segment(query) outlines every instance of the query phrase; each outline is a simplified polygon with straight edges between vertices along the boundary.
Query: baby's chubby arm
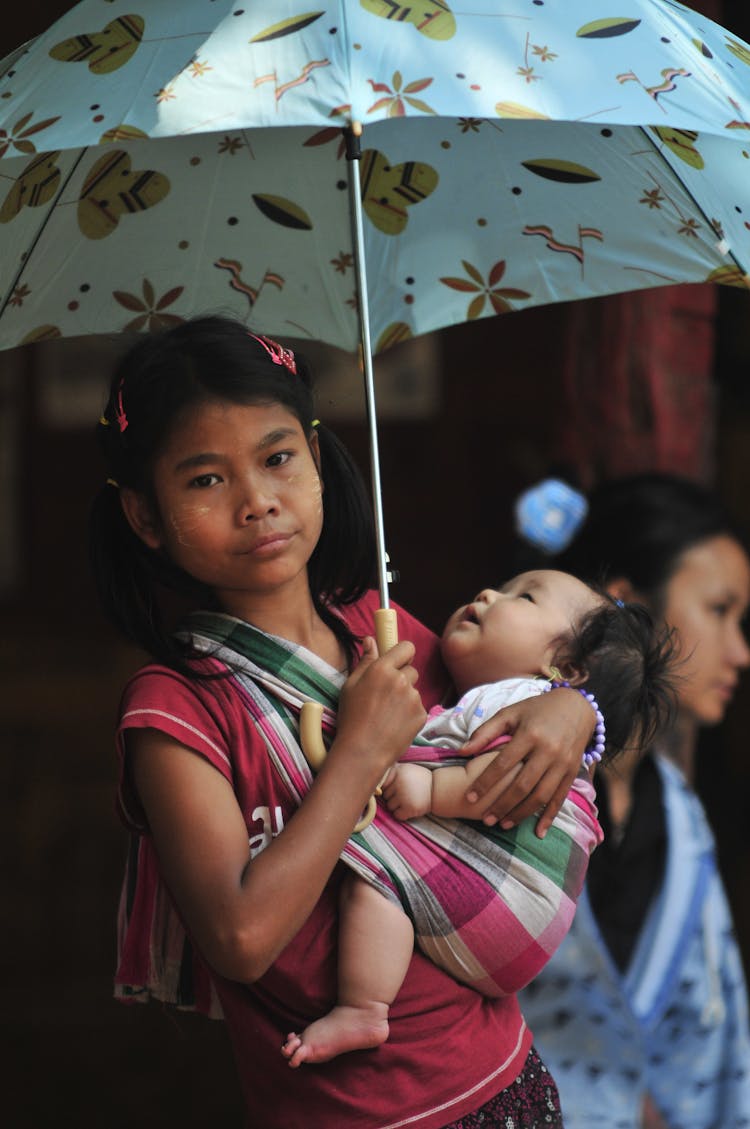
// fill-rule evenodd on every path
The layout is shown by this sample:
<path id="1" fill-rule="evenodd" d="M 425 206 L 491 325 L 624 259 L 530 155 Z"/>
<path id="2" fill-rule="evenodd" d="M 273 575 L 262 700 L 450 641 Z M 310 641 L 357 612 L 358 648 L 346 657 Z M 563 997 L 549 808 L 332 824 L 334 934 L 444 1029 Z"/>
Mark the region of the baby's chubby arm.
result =
<path id="1" fill-rule="evenodd" d="M 387 775 L 383 785 L 383 794 L 388 808 L 397 819 L 406 820 L 430 813 L 445 818 L 463 818 L 477 820 L 494 800 L 511 782 L 522 768 L 521 764 L 515 765 L 495 783 L 491 790 L 483 796 L 481 804 L 467 802 L 464 794 L 498 754 L 498 749 L 469 758 L 462 764 L 431 769 L 417 764 L 403 763 L 394 765 Z"/>

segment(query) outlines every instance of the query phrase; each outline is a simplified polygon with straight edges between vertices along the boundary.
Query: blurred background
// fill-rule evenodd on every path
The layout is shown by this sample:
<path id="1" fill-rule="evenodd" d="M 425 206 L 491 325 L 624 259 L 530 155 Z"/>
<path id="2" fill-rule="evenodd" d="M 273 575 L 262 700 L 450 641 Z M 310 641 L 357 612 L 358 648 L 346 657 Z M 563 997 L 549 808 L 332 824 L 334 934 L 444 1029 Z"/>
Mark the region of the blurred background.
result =
<path id="1" fill-rule="evenodd" d="M 100 619 L 84 551 L 87 508 L 104 475 L 94 437 L 105 385 L 123 338 L 46 341 L 0 355 L 0 597 L 3 627 L 0 643 L 0 824 L 7 839 L 3 859 L 2 1057 L 6 1068 L 5 1123 L 16 1129 L 36 1129 L 65 1122 L 80 1129 L 242 1123 L 222 1024 L 147 1007 L 124 1007 L 111 1001 L 116 911 L 126 840 L 114 814 L 115 763 L 112 737 L 120 688 L 144 656 L 123 646 Z M 717 486 L 735 520 L 750 527 L 750 293 L 693 285 L 531 310 L 452 329 L 397 346 L 377 362 L 386 532 L 391 560 L 401 575 L 392 595 L 438 631 L 456 600 L 501 577 L 513 543 L 512 505 L 521 490 L 553 471 L 587 490 L 603 476 L 653 469 L 682 473 Z M 702 738 L 696 783 L 713 823 L 746 965 L 750 971 L 750 823 L 748 819 L 750 683 L 746 678 L 723 726 Z M 336 429 L 367 470 L 364 412 L 354 358 L 326 347 L 304 346 L 319 376 L 318 415 Z M 43 30 L 73 4 L 36 0 L 4 14 L 0 42 L 2 55 Z M 750 40 L 748 0 L 693 0 L 692 6 Z"/>

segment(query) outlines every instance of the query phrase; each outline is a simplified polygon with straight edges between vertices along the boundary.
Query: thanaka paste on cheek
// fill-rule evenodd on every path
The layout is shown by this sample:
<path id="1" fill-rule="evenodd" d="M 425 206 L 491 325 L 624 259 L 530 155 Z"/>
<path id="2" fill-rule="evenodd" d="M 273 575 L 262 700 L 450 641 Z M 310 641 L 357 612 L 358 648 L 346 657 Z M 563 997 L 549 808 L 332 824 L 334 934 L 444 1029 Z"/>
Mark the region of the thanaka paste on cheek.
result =
<path id="1" fill-rule="evenodd" d="M 321 514 L 323 511 L 323 493 L 322 482 L 317 472 L 314 476 L 312 488 L 312 493 L 317 506 L 316 510 L 316 514 Z"/>
<path id="2" fill-rule="evenodd" d="M 289 486 L 295 488 L 304 488 L 306 484 L 305 479 L 309 474 L 311 478 L 310 485 L 310 492 L 316 504 L 316 515 L 322 514 L 322 499 L 323 493 L 322 482 L 317 469 L 308 470 L 306 469 L 290 475 L 287 481 Z"/>
<path id="3" fill-rule="evenodd" d="M 210 511 L 210 507 L 204 504 L 196 504 L 181 508 L 179 514 L 171 511 L 169 515 L 169 523 L 179 544 L 185 547 L 191 547 L 191 542 L 188 538 L 192 531 L 198 527 L 201 521 Z"/>

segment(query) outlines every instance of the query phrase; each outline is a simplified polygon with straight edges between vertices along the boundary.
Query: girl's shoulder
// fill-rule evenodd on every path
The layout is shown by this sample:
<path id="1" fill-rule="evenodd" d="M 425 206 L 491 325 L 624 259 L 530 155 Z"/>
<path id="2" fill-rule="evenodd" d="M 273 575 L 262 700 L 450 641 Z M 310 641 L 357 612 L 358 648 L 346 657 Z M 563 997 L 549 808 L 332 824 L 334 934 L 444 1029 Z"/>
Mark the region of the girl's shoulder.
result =
<path id="1" fill-rule="evenodd" d="M 164 666 L 149 664 L 137 671 L 128 682 L 122 695 L 116 739 L 119 768 L 118 809 L 126 825 L 139 831 L 145 830 L 144 816 L 133 790 L 127 766 L 130 736 L 142 730 L 153 730 L 201 756 L 217 769 L 238 793 L 253 792 L 264 795 L 271 789 L 270 776 L 263 739 L 252 721 L 231 678 L 194 679 Z M 224 669 L 216 662 L 213 671 Z M 214 660 L 205 660 L 205 666 L 210 665 Z"/>
<path id="2" fill-rule="evenodd" d="M 206 756 L 229 777 L 231 773 L 229 751 L 233 733 L 244 728 L 241 704 L 230 680 L 223 676 L 210 679 L 192 678 L 165 666 L 151 663 L 136 671 L 126 685 L 120 702 L 118 736 L 122 748 L 123 735 L 129 730 L 149 728 L 157 730 Z M 204 660 L 199 664 L 203 673 L 223 673 L 224 668 L 210 660 Z"/>
<path id="3" fill-rule="evenodd" d="M 133 712 L 136 717 L 139 711 L 151 703 L 178 701 L 188 709 L 213 709 L 215 713 L 217 702 L 225 709 L 226 700 L 233 696 L 225 678 L 226 667 L 211 659 L 202 659 L 194 662 L 195 676 L 186 674 L 169 667 L 152 662 L 141 667 L 132 674 L 124 688 L 120 705 L 120 719 Z"/>

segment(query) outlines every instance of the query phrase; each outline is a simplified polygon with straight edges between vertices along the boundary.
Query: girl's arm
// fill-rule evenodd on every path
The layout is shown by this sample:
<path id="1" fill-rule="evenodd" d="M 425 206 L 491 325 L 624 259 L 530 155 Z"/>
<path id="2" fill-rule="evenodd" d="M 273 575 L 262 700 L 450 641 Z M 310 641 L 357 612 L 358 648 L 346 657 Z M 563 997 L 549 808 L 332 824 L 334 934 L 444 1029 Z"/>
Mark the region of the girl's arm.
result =
<path id="1" fill-rule="evenodd" d="M 367 800 L 388 767 L 409 744 L 426 718 L 417 690 L 411 643 L 400 643 L 380 659 L 368 641 L 360 664 L 346 683 L 340 699 L 337 735 L 305 801 L 276 838 L 250 862 L 247 825 L 229 782 L 200 755 L 156 729 L 131 730 L 126 737 L 133 778 L 153 836 L 163 875 L 190 932 L 204 956 L 219 975 L 249 983 L 262 976 L 310 915 Z"/>
<path id="2" fill-rule="evenodd" d="M 543 838 L 557 814 L 581 766 L 582 755 L 590 741 L 595 725 L 595 716 L 589 703 L 576 691 L 561 688 L 517 703 L 501 710 L 476 730 L 461 752 L 471 756 L 504 735 L 512 736 L 467 791 L 466 798 L 475 813 L 467 818 L 481 818 L 490 825 L 499 821 L 505 827 L 513 826 L 543 808 L 535 833 Z M 515 767 L 517 774 L 506 787 L 504 779 Z M 486 806 L 486 799 L 491 792 L 496 797 Z"/>

